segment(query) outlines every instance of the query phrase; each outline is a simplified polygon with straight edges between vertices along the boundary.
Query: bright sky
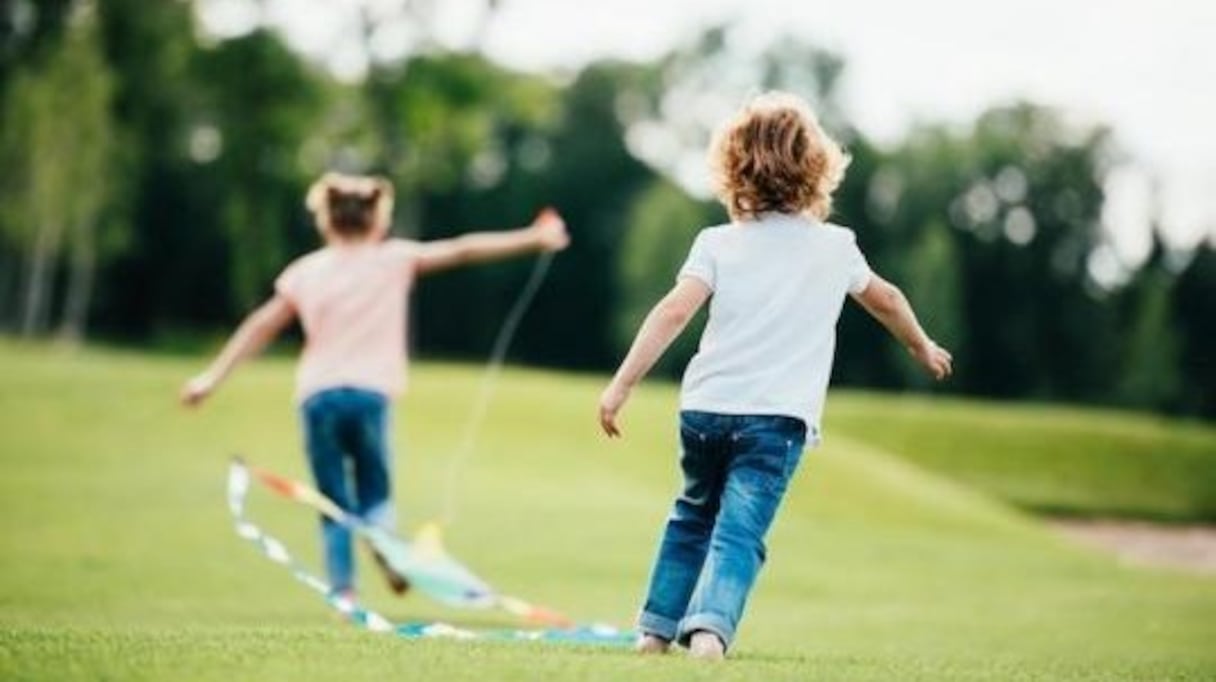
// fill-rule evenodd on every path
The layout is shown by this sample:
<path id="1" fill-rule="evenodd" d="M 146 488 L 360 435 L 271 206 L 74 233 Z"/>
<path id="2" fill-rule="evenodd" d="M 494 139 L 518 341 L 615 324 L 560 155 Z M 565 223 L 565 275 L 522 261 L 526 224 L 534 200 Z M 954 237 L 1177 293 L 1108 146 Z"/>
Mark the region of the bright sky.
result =
<path id="1" fill-rule="evenodd" d="M 1124 259 L 1136 260 L 1147 251 L 1152 178 L 1158 178 L 1167 233 L 1178 246 L 1190 246 L 1206 236 L 1216 241 L 1216 36 L 1216 2 L 1205 0 L 1028 0 L 997 3 L 974 0 L 799 0 L 500 0 L 482 41 L 490 56 L 508 65 L 528 69 L 571 68 L 603 56 L 651 60 L 710 26 L 725 23 L 737 26 L 747 42 L 760 45 L 784 33 L 837 51 L 847 59 L 843 90 L 845 109 L 860 129 L 879 141 L 895 141 L 916 120 L 967 122 L 988 106 L 1021 98 L 1059 107 L 1080 124 L 1108 123 L 1130 156 L 1127 167 L 1113 176 L 1108 221 Z M 347 37 L 358 28 L 359 7 L 374 17 L 388 17 L 403 0 L 262 0 L 260 4 L 249 0 L 200 0 L 200 15 L 207 30 L 218 35 L 242 34 L 260 20 L 280 28 L 293 46 L 327 63 L 339 76 L 358 78 L 368 60 Z M 415 0 L 415 4 L 431 7 L 440 40 L 454 47 L 472 44 L 485 16 L 485 0 Z M 408 23 L 388 21 L 373 34 L 373 51 L 389 59 L 408 52 L 415 36 Z"/>

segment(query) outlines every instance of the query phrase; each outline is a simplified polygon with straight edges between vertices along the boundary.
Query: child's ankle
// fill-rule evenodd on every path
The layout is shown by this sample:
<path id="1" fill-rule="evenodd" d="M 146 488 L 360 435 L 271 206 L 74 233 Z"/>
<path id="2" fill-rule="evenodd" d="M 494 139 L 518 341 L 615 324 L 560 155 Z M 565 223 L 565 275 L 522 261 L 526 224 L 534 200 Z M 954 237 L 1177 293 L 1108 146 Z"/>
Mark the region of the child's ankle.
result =
<path id="1" fill-rule="evenodd" d="M 651 633 L 644 632 L 639 635 L 635 645 L 635 649 L 638 653 L 645 654 L 660 654 L 667 653 L 670 648 L 671 644 L 670 640 Z"/>
<path id="2" fill-rule="evenodd" d="M 691 655 L 696 658 L 713 661 L 722 660 L 725 655 L 725 643 L 719 635 L 709 630 L 696 630 L 691 635 L 689 643 L 689 650 Z"/>

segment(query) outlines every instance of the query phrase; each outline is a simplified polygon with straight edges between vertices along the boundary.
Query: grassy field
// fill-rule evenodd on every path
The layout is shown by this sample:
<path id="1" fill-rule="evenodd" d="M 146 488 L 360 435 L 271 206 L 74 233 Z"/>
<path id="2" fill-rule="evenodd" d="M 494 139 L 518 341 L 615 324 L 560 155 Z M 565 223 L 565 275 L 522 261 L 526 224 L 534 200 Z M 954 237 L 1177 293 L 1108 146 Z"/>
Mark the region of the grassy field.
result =
<path id="1" fill-rule="evenodd" d="M 172 403 L 178 384 L 199 362 L 102 351 L 75 354 L 0 343 L 0 679 L 7 680 L 516 680 L 1209 680 L 1216 676 L 1216 580 L 1123 567 L 1107 556 L 1071 547 L 1022 512 L 883 449 L 882 420 L 905 401 L 843 394 L 827 425 L 828 444 L 808 455 L 771 539 L 770 560 L 741 631 L 736 657 L 724 667 L 709 668 L 677 656 L 642 660 L 620 650 L 517 644 L 410 642 L 360 632 L 336 621 L 312 595 L 234 536 L 222 500 L 227 456 L 238 452 L 270 468 L 305 478 L 290 400 L 290 363 L 266 360 L 247 368 L 201 413 L 185 413 Z M 672 387 L 647 386 L 625 416 L 626 440 L 610 444 L 597 436 L 593 418 L 597 379 L 512 370 L 505 375 L 477 453 L 460 479 L 458 515 L 446 534 L 451 549 L 499 587 L 587 619 L 629 624 L 637 605 L 653 547 L 675 483 Z M 399 496 L 406 525 L 416 525 L 442 508 L 444 469 L 479 377 L 475 369 L 430 364 L 419 368 L 395 426 Z M 366 580 L 366 600 L 396 620 L 437 617 L 468 626 L 509 624 L 499 616 L 447 610 L 417 598 L 394 602 L 375 582 Z M 288 504 L 261 496 L 252 511 L 306 558 L 315 553 L 314 519 Z M 1034 430 L 1056 418 L 1039 410 L 1009 409 Z M 963 404 L 915 403 L 928 416 L 967 409 Z M 1095 415 L 1094 432 L 1106 433 L 1105 416 Z M 1088 413 L 1068 412 L 1080 424 Z"/>
<path id="2" fill-rule="evenodd" d="M 954 478 L 1029 510 L 1059 515 L 1125 517 L 1167 521 L 1216 521 L 1216 426 L 1123 411 L 1028 405 L 1012 409 L 1006 403 L 845 393 L 829 403 L 828 427 L 905 457 L 919 465 Z"/>

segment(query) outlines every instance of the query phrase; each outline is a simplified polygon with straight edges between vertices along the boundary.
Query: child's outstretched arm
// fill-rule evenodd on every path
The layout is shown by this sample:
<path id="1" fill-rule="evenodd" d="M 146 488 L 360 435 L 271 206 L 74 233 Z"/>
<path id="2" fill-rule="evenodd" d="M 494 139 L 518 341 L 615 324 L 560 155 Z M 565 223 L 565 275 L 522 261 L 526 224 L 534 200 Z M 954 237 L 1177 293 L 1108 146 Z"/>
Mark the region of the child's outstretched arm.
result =
<path id="1" fill-rule="evenodd" d="M 529 226 L 512 230 L 497 232 L 476 232 L 449 239 L 438 240 L 422 243 L 418 258 L 418 270 L 421 275 L 456 267 L 505 258 L 535 251 L 548 252 L 559 251 L 567 247 L 570 241 L 564 221 L 556 211 L 550 208 L 542 211 Z"/>
<path id="2" fill-rule="evenodd" d="M 610 384 L 601 395 L 599 413 L 601 427 L 609 437 L 619 437 L 621 434 L 616 422 L 617 415 L 628 399 L 632 390 L 650 370 L 712 293 L 710 288 L 697 277 L 686 276 L 680 278 L 677 284 L 648 314 L 643 322 L 629 351 Z"/>
<path id="3" fill-rule="evenodd" d="M 224 380 L 241 361 L 256 354 L 280 333 L 295 317 L 295 309 L 282 295 L 276 295 L 247 316 L 225 345 L 221 352 L 206 370 L 187 381 L 180 393 L 180 401 L 187 406 L 195 406 L 203 402 Z"/>
<path id="4" fill-rule="evenodd" d="M 942 380 L 952 374 L 952 357 L 950 353 L 936 344 L 921 327 L 906 297 L 899 288 L 873 273 L 868 286 L 859 293 L 853 294 L 853 298 L 907 348 L 916 361 L 937 380 Z"/>

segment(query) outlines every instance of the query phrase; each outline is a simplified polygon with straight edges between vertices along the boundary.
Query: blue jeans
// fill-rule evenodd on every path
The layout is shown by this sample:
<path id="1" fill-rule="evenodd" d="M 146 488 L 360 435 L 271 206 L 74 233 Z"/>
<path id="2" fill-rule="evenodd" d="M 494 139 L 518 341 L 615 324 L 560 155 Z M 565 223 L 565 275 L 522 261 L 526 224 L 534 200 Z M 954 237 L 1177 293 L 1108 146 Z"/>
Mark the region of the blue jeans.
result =
<path id="1" fill-rule="evenodd" d="M 371 523 L 391 528 L 395 522 L 391 500 L 390 455 L 388 445 L 389 401 L 382 393 L 357 388 L 341 387 L 317 392 L 304 401 L 300 409 L 309 461 L 318 489 L 341 508 Z M 325 564 L 331 587 L 334 591 L 352 590 L 354 583 L 354 561 L 351 531 L 322 515 L 321 522 Z"/>
<path id="2" fill-rule="evenodd" d="M 729 647 L 733 640 L 749 594 L 767 554 L 764 539 L 799 460 L 806 440 L 806 426 L 800 419 L 782 416 L 732 415 L 687 411 L 680 414 L 681 466 L 684 478 L 683 490 L 667 519 L 638 626 L 644 632 L 686 644 L 695 630 L 713 631 Z"/>

